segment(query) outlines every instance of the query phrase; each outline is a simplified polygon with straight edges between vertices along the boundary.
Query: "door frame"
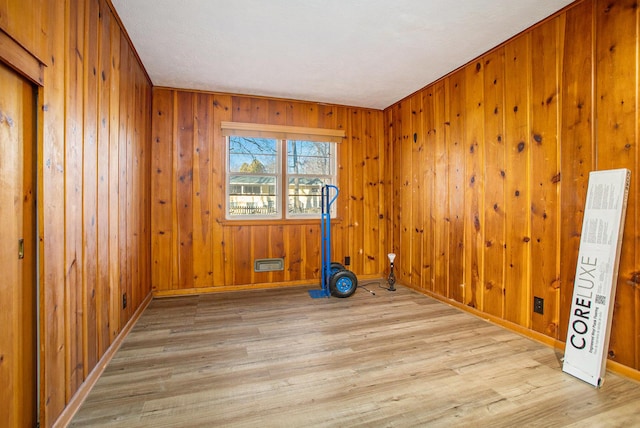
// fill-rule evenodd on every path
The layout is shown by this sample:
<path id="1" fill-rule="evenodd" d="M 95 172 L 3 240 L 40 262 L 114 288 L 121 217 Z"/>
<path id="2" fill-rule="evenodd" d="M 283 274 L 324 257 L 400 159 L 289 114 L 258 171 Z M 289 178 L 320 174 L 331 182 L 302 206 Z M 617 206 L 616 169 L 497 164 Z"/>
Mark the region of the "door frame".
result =
<path id="1" fill-rule="evenodd" d="M 0 27 L 0 62 L 5 65 L 30 82 L 33 87 L 34 127 L 33 138 L 31 142 L 33 155 L 30 161 L 33 175 L 35 210 L 33 214 L 35 219 L 35 226 L 33 243 L 34 249 L 35 285 L 35 316 L 36 366 L 35 380 L 36 394 L 35 398 L 36 418 L 38 422 L 43 420 L 42 392 L 41 387 L 43 376 L 42 356 L 43 340 L 42 321 L 41 317 L 42 289 L 41 285 L 43 264 L 41 258 L 39 238 L 42 234 L 42 226 L 40 220 L 40 214 L 42 210 L 42 204 L 40 184 L 40 160 L 42 156 L 42 148 L 44 131 L 42 121 L 42 116 L 44 81 L 44 63 L 2 29 Z"/>

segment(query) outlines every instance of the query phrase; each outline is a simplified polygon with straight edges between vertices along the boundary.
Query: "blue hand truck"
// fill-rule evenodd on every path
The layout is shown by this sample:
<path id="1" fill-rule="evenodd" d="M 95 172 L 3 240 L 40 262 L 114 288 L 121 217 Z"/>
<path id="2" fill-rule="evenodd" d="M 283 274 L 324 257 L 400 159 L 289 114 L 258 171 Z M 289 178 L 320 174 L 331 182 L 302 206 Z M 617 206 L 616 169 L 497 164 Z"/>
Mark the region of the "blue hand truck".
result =
<path id="1" fill-rule="evenodd" d="M 332 205 L 338 197 L 339 191 L 337 187 L 333 185 L 324 185 L 321 190 L 321 290 L 309 290 L 309 294 L 311 298 L 322 298 L 332 296 L 343 298 L 349 297 L 355 293 L 357 286 L 357 278 L 355 274 L 344 267 L 341 263 L 335 262 L 331 262 L 331 209 Z M 330 190 L 335 190 L 335 195 L 330 198 Z"/>

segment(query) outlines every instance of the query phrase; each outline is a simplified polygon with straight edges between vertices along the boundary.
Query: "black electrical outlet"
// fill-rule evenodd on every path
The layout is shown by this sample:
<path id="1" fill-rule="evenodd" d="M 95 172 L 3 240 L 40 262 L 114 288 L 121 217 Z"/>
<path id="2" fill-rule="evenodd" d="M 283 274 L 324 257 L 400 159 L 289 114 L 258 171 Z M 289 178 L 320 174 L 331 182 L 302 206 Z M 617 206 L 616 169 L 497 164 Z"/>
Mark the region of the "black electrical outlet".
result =
<path id="1" fill-rule="evenodd" d="M 534 297 L 534 305 L 533 309 L 535 313 L 542 314 L 543 314 L 544 310 L 544 299 L 539 297 Z"/>
<path id="2" fill-rule="evenodd" d="M 350 264 L 350 256 L 345 256 L 344 262 L 345 266 L 349 266 Z"/>
<path id="3" fill-rule="evenodd" d="M 126 309 L 127 305 L 127 296 L 125 292 L 122 296 L 122 309 Z"/>

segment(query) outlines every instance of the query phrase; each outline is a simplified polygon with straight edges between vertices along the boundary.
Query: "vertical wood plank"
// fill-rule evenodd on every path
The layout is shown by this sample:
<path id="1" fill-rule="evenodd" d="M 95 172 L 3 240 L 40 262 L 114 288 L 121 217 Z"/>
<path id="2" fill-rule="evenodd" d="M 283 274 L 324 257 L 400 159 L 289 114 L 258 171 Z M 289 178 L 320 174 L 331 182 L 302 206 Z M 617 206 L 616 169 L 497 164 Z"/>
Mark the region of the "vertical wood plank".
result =
<path id="1" fill-rule="evenodd" d="M 286 125 L 286 109 L 287 103 L 282 100 L 268 99 L 268 116 L 267 123 L 275 125 Z"/>
<path id="2" fill-rule="evenodd" d="M 561 277 L 559 331 L 560 340 L 566 340 L 575 276 L 589 172 L 594 168 L 594 122 L 593 118 L 594 100 L 592 77 L 594 64 L 593 57 L 594 44 L 593 2 L 584 2 L 567 11 L 563 41 L 561 111 L 562 124 L 561 129 L 561 209 L 561 213 L 569 212 L 573 215 L 562 215 L 560 227 L 560 269 Z M 580 33 L 580 37 L 573 36 Z"/>
<path id="3" fill-rule="evenodd" d="M 233 108 L 232 121 L 237 122 L 250 122 L 252 114 L 251 100 L 249 97 L 233 96 L 232 101 Z"/>
<path id="4" fill-rule="evenodd" d="M 120 92 L 119 121 L 118 164 L 118 223 L 118 247 L 120 271 L 117 288 L 119 299 L 122 303 L 122 296 L 127 294 L 127 280 L 130 274 L 130 267 L 128 263 L 128 238 L 127 222 L 128 218 L 127 207 L 127 197 L 128 193 L 127 180 L 127 147 L 130 136 L 129 108 L 131 77 L 131 58 L 128 52 L 128 46 L 125 35 L 121 33 L 120 42 Z M 126 311 L 119 304 L 120 325 L 125 325 L 128 319 Z"/>
<path id="5" fill-rule="evenodd" d="M 408 139 L 407 143 L 411 150 L 411 169 L 410 196 L 412 201 L 424 200 L 425 196 L 423 179 L 424 153 L 424 145 L 423 114 L 422 97 L 420 93 L 416 93 L 409 100 L 411 113 L 408 132 Z M 424 211 L 423 204 L 415 203 L 410 202 L 411 212 L 411 226 L 410 230 L 411 240 L 409 250 L 411 253 L 411 284 L 415 287 L 420 288 L 424 287 L 423 269 L 424 247 L 423 249 L 424 221 Z"/>
<path id="6" fill-rule="evenodd" d="M 450 115 L 449 122 L 450 134 L 448 155 L 449 173 L 449 220 L 450 224 L 449 233 L 449 298 L 463 303 L 465 293 L 464 274 L 466 267 L 464 261 L 464 211 L 465 207 L 464 194 L 465 185 L 464 180 L 465 168 L 463 143 L 465 139 L 465 82 L 464 70 L 460 70 L 452 75 L 449 80 Z"/>
<path id="7" fill-rule="evenodd" d="M 176 169 L 175 173 L 176 185 L 176 218 L 173 223 L 177 225 L 178 279 L 178 289 L 193 288 L 194 265 L 193 254 L 193 208 L 192 204 L 193 198 L 193 150 L 194 128 L 194 94 L 187 92 L 178 92 L 176 103 L 178 136 L 176 143 Z"/>
<path id="8" fill-rule="evenodd" d="M 226 161 L 226 139 L 221 134 L 220 122 L 230 120 L 232 115 L 232 97 L 224 95 L 210 95 L 209 100 L 213 106 L 213 124 L 214 122 L 211 161 L 212 180 L 211 184 L 214 197 L 212 204 L 212 212 L 214 220 L 212 224 L 213 254 L 213 286 L 225 285 L 230 280 L 231 276 L 226 276 L 225 263 L 230 261 L 227 245 L 229 241 L 225 238 L 222 222 L 225 217 L 225 209 L 226 203 L 222 197 L 225 193 Z"/>
<path id="9" fill-rule="evenodd" d="M 465 121 L 466 134 L 463 147 L 465 155 L 465 182 L 464 193 L 465 205 L 464 210 L 465 214 L 464 221 L 465 227 L 464 246 L 465 264 L 464 276 L 465 290 L 464 303 L 469 306 L 481 310 L 483 309 L 484 257 L 484 177 L 483 171 L 484 159 L 484 70 L 482 59 L 465 68 L 465 108 L 466 112 Z"/>
<path id="10" fill-rule="evenodd" d="M 98 20 L 98 4 L 96 0 L 90 0 L 85 8 L 84 95 L 85 100 L 84 109 L 83 174 L 83 265 L 83 316 L 84 368 L 83 379 L 95 366 L 98 359 L 97 341 L 96 296 L 97 268 L 97 227 L 96 223 L 97 211 L 97 106 L 98 28 L 96 24 Z"/>
<path id="11" fill-rule="evenodd" d="M 110 78 L 109 115 L 110 119 L 109 128 L 109 231 L 109 287 L 111 299 L 110 305 L 109 324 L 110 343 L 114 340 L 120 331 L 120 306 L 119 281 L 120 275 L 119 252 L 119 212 L 118 205 L 119 199 L 118 195 L 119 181 L 119 129 L 120 85 L 120 42 L 121 32 L 116 19 L 110 19 L 110 56 L 109 65 L 111 69 Z"/>
<path id="12" fill-rule="evenodd" d="M 399 247 L 396 252 L 397 258 L 394 264 L 398 269 L 400 273 L 398 280 L 409 284 L 413 284 L 412 258 L 413 256 L 411 249 L 412 241 L 412 210 L 411 206 L 412 194 L 412 167 L 411 163 L 412 149 L 412 142 L 411 121 L 412 117 L 411 108 L 411 101 L 408 99 L 398 104 L 399 111 L 398 112 L 399 127 L 396 127 L 397 137 L 396 146 L 396 153 L 398 157 L 400 169 L 397 175 L 398 203 L 395 211 L 396 219 L 399 225 Z"/>
<path id="13" fill-rule="evenodd" d="M 172 266 L 172 210 L 173 202 L 171 188 L 173 157 L 172 122 L 174 105 L 173 101 L 174 97 L 173 91 L 162 89 L 154 89 L 153 96 L 153 113 L 155 120 L 153 120 L 152 173 L 153 177 L 152 182 L 152 261 L 153 265 L 152 276 L 153 290 L 171 290 Z"/>
<path id="14" fill-rule="evenodd" d="M 66 56 L 67 79 L 65 96 L 70 101 L 66 103 L 66 145 L 65 154 L 66 176 L 64 192 L 66 198 L 64 210 L 65 256 L 65 288 L 67 295 L 65 330 L 65 357 L 67 378 L 65 387 L 65 399 L 69 400 L 84 379 L 83 357 L 84 341 L 82 322 L 83 306 L 82 299 L 83 257 L 82 228 L 77 226 L 82 224 L 83 156 L 84 65 L 85 17 L 84 2 L 74 0 L 69 3 L 68 22 L 68 41 L 69 51 L 75 54 Z"/>
<path id="15" fill-rule="evenodd" d="M 484 271 L 483 312 L 502 318 L 504 314 L 505 270 L 505 178 L 506 174 L 504 132 L 504 113 L 505 109 L 504 98 L 505 83 L 504 78 L 505 56 L 504 49 L 501 48 L 484 57 L 484 102 L 485 162 L 484 169 L 485 185 L 484 204 L 485 208 Z"/>
<path id="16" fill-rule="evenodd" d="M 194 98 L 195 118 L 193 164 L 193 253 L 194 260 L 193 265 L 193 286 L 198 287 L 206 287 L 213 283 L 213 258 L 212 217 L 213 190 L 210 184 L 212 180 L 211 162 L 213 131 L 213 121 L 211 96 L 205 94 L 196 94 Z"/>
<path id="17" fill-rule="evenodd" d="M 448 260 L 449 246 L 449 199 L 450 195 L 449 188 L 449 162 L 448 149 L 449 113 L 447 93 L 447 88 L 444 80 L 434 84 L 434 133 L 436 145 L 435 150 L 435 163 L 434 210 L 435 228 L 434 240 L 435 282 L 434 291 L 440 296 L 449 296 L 449 264 Z"/>
<path id="18" fill-rule="evenodd" d="M 241 226 L 230 227 L 233 244 L 233 256 L 234 264 L 232 273 L 233 275 L 233 285 L 237 285 L 250 284 L 253 270 L 251 239 L 252 231 L 251 227 Z"/>
<path id="19" fill-rule="evenodd" d="M 527 143 L 529 139 L 529 99 L 530 77 L 530 34 L 528 33 L 521 37 L 514 39 L 505 46 L 505 112 L 506 164 L 505 203 L 506 225 L 506 263 L 505 282 L 508 286 L 505 297 L 505 319 L 526 327 L 530 325 L 531 306 L 529 268 L 529 250 L 530 246 L 529 221 L 530 194 L 529 167 L 530 148 Z"/>
<path id="20" fill-rule="evenodd" d="M 365 232 L 364 217 L 364 169 L 366 165 L 365 152 L 364 146 L 366 142 L 363 137 L 363 119 L 364 112 L 356 109 L 351 109 L 351 131 L 352 137 L 350 143 L 350 147 L 351 161 L 348 172 L 350 178 L 348 187 L 340 190 L 348 194 L 348 199 L 350 218 L 348 232 L 348 238 L 349 244 L 355 253 L 351 254 L 344 254 L 351 256 L 351 264 L 350 268 L 357 272 L 362 272 L 365 264 L 365 257 L 364 236 Z M 332 261 L 342 262 L 334 257 Z M 332 255 L 336 255 L 335 251 L 332 248 Z"/>
<path id="21" fill-rule="evenodd" d="M 364 188 L 363 195 L 364 200 L 363 223 L 364 261 L 363 274 L 374 275 L 380 273 L 380 259 L 382 255 L 380 251 L 384 244 L 381 239 L 379 222 L 380 216 L 379 211 L 384 202 L 380 199 L 379 186 L 380 179 L 379 174 L 380 165 L 379 126 L 378 115 L 371 111 L 365 111 L 363 117 L 363 139 L 364 153 L 363 184 Z"/>
<path id="22" fill-rule="evenodd" d="M 99 36 L 98 47 L 98 73 L 97 77 L 98 85 L 98 124 L 97 147 L 97 214 L 96 218 L 97 228 L 97 274 L 96 297 L 97 343 L 97 355 L 102 356 L 111 343 L 109 330 L 110 308 L 111 300 L 109 282 L 110 261 L 109 256 L 109 172 L 110 114 L 109 110 L 110 104 L 111 69 L 110 64 L 110 24 L 111 16 L 105 2 L 101 0 L 97 3 L 99 9 L 98 18 L 98 32 Z"/>
<path id="23" fill-rule="evenodd" d="M 638 161 L 637 109 L 638 77 L 637 43 L 638 31 L 637 2 L 628 0 L 606 1 L 596 1 L 596 83 L 598 103 L 596 109 L 598 124 L 596 132 L 597 153 L 596 158 L 597 169 L 628 168 L 635 171 Z M 637 368 L 636 350 L 638 345 L 638 334 L 640 326 L 636 325 L 636 287 L 637 275 L 636 257 L 638 234 L 636 227 L 638 193 L 637 189 L 630 192 L 628 201 L 615 299 L 616 303 L 613 317 L 609 351 L 609 358 L 628 366 Z M 639 184 L 637 176 L 633 176 L 634 184 Z"/>
<path id="24" fill-rule="evenodd" d="M 279 258 L 285 258 L 285 267 L 289 261 L 284 248 L 284 226 L 280 225 L 269 227 L 269 235 L 268 239 L 270 247 L 270 257 Z M 271 281 L 274 283 L 280 283 L 284 282 L 285 275 L 285 271 L 285 270 L 272 272 Z"/>
<path id="25" fill-rule="evenodd" d="M 65 9 L 52 2 L 46 2 L 41 9 L 43 18 L 46 22 L 47 34 L 52 35 L 42 42 L 46 52 L 44 56 L 50 61 L 45 70 L 45 78 L 47 89 L 42 96 L 43 110 L 47 110 L 42 119 L 42 156 L 38 163 L 39 206 L 43 209 L 39 212 L 40 237 L 40 254 L 44 262 L 40 264 L 41 292 L 40 320 L 42 324 L 43 360 L 41 367 L 47 369 L 41 371 L 41 422 L 44 426 L 51 426 L 65 406 L 66 374 L 65 354 L 69 345 L 65 336 L 65 307 L 70 301 L 65 295 L 65 196 L 65 89 L 65 54 L 68 50 L 65 38 Z"/>
<path id="26" fill-rule="evenodd" d="M 537 71 L 531 75 L 531 129 L 529 143 L 531 150 L 531 264 L 531 282 L 532 296 L 544 298 L 544 314 L 532 313 L 531 326 L 533 330 L 544 333 L 548 336 L 556 338 L 558 333 L 559 264 L 558 215 L 558 193 L 561 177 L 558 162 L 558 110 L 559 106 L 558 69 L 557 57 L 558 53 L 557 36 L 559 32 L 560 20 L 556 18 L 534 29 L 531 33 L 532 65 Z"/>
<path id="27" fill-rule="evenodd" d="M 423 157 L 424 161 L 423 173 L 424 203 L 425 201 L 424 212 L 423 255 L 423 268 L 424 272 L 423 287 L 432 292 L 435 292 L 435 237 L 437 233 L 435 219 L 435 202 L 438 196 L 435 191 L 436 173 L 435 165 L 437 141 L 434 114 L 434 88 L 430 87 L 422 92 L 422 103 L 423 109 L 422 122 L 422 126 L 424 137 L 424 153 Z"/>
<path id="28" fill-rule="evenodd" d="M 265 225 L 255 225 L 250 228 L 251 236 L 249 246 L 249 260 L 250 264 L 249 268 L 251 273 L 250 282 L 251 284 L 262 283 L 266 283 L 270 282 L 271 273 L 267 272 L 255 272 L 254 264 L 256 259 L 266 258 L 270 258 L 269 239 L 269 226 Z"/>
<path id="29" fill-rule="evenodd" d="M 316 260 L 316 266 L 319 266 L 319 250 L 316 254 L 310 251 L 305 251 L 302 244 L 304 239 L 305 246 L 310 240 L 305 239 L 307 235 L 303 226 L 293 225 L 286 228 L 284 233 L 285 245 L 284 243 L 285 252 L 290 259 L 288 266 L 286 268 L 285 277 L 285 281 L 295 281 L 313 274 L 313 272 L 309 273 L 303 271 L 308 267 L 313 270 L 314 262 Z M 312 234 L 315 232 L 310 227 L 308 234 Z M 319 232 L 316 236 L 319 238 Z"/>
<path id="30" fill-rule="evenodd" d="M 351 109 L 344 107 L 338 107 L 335 114 L 336 128 L 345 131 L 346 137 L 337 147 L 337 164 L 338 187 L 343 190 L 336 201 L 337 205 L 337 217 L 344 220 L 333 225 L 332 230 L 337 239 L 332 239 L 332 255 L 335 260 L 342 260 L 346 255 L 350 255 L 352 246 L 349 240 L 349 234 L 350 216 L 351 216 L 349 196 L 350 192 L 350 176 L 349 172 L 351 163 L 352 131 L 351 122 L 352 118 Z M 320 242 L 318 237 L 317 253 L 320 254 Z"/>
<path id="31" fill-rule="evenodd" d="M 297 279 L 319 280 L 321 273 L 321 248 L 320 244 L 321 240 L 321 236 L 320 225 L 311 225 L 301 226 L 294 230 L 301 231 L 293 236 L 304 236 L 305 245 L 301 249 L 301 251 L 295 251 L 290 254 L 296 257 L 290 262 L 297 267 L 301 274 Z M 332 251 L 333 260 L 338 262 L 341 258 Z M 333 222 L 332 227 L 332 235 L 335 228 Z"/>

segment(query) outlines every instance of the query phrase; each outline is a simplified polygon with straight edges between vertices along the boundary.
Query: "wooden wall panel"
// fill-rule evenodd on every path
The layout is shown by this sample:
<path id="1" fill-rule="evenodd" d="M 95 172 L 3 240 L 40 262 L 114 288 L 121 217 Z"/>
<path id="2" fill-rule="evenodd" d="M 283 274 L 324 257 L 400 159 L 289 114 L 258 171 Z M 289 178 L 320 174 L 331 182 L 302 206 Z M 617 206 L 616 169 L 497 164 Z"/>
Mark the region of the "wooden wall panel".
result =
<path id="1" fill-rule="evenodd" d="M 364 150 L 363 187 L 363 198 L 364 207 L 362 216 L 364 251 L 363 259 L 364 265 L 362 273 L 366 275 L 379 275 L 385 265 L 386 255 L 388 251 L 385 247 L 384 230 L 381 223 L 382 208 L 385 204 L 385 196 L 382 190 L 381 168 L 380 153 L 384 153 L 384 141 L 381 137 L 380 131 L 382 124 L 382 115 L 378 112 L 368 110 L 363 113 L 364 118 L 363 122 L 364 138 L 363 146 Z"/>
<path id="2" fill-rule="evenodd" d="M 350 129 L 352 137 L 349 146 L 349 158 L 358 160 L 351 163 L 349 169 L 344 171 L 351 177 L 346 187 L 342 187 L 342 192 L 346 192 L 348 204 L 349 213 L 352 220 L 349 224 L 347 239 L 351 242 L 355 251 L 355 255 L 352 259 L 350 268 L 355 272 L 359 272 L 364 273 L 365 244 L 364 203 L 364 172 L 366 164 L 364 143 L 366 144 L 364 137 L 364 112 L 354 109 L 351 112 L 351 127 Z M 306 260 L 305 263 L 312 264 L 311 260 Z"/>
<path id="3" fill-rule="evenodd" d="M 398 103 L 391 108 L 387 110 L 387 122 L 386 127 L 388 131 L 387 140 L 389 143 L 392 169 L 389 174 L 391 183 L 400 183 L 400 175 L 403 169 L 399 148 L 402 140 L 402 119 L 401 115 L 402 103 Z M 392 253 L 397 254 L 393 264 L 401 262 L 399 257 L 401 240 L 400 239 L 400 212 L 397 208 L 400 197 L 400 186 L 393 186 L 391 193 L 391 205 L 389 209 L 389 234 L 391 237 Z M 396 279 L 404 282 L 404 278 L 401 277 L 403 270 L 397 269 Z"/>
<path id="4" fill-rule="evenodd" d="M 557 39 L 564 19 L 555 18 L 546 25 L 535 28 L 531 34 L 531 59 L 536 71 L 531 74 L 531 118 L 528 142 L 531 150 L 531 171 L 530 175 L 531 198 L 530 211 L 531 231 L 530 235 L 531 273 L 531 294 L 543 298 L 546 303 L 543 314 L 531 313 L 531 329 L 557 339 L 559 281 L 558 226 L 560 215 L 558 199 L 558 190 L 561 177 L 558 162 L 558 118 L 559 98 L 558 57 L 561 51 Z M 531 298 L 525 303 L 531 307 Z"/>
<path id="5" fill-rule="evenodd" d="M 196 94 L 194 102 L 194 115 L 195 119 L 194 126 L 193 175 L 193 215 L 192 224 L 201 226 L 193 229 L 192 235 L 194 262 L 194 287 L 200 287 L 212 283 L 213 269 L 213 243 L 211 231 L 213 194 L 210 184 L 212 177 L 211 170 L 212 140 L 213 126 L 212 115 L 213 103 L 209 102 L 209 97 L 204 94 Z"/>
<path id="6" fill-rule="evenodd" d="M 484 107 L 483 103 L 484 93 L 484 69 L 481 61 L 477 61 L 474 66 L 465 68 L 466 134 L 462 144 L 465 158 L 464 193 L 465 205 L 463 222 L 473 226 L 464 228 L 464 248 L 466 264 L 464 275 L 465 290 L 464 301 L 465 305 L 481 310 L 483 306 L 483 272 L 484 240 L 484 177 L 483 171 L 484 135 Z"/>
<path id="7" fill-rule="evenodd" d="M 63 38 L 68 10 L 62 9 L 56 1 L 46 1 L 33 10 L 42 10 L 43 26 L 52 36 L 40 42 L 35 39 L 25 46 L 37 46 L 42 43 L 47 61 L 45 72 L 45 86 L 40 96 L 43 110 L 40 134 L 38 173 L 38 193 L 40 248 L 40 281 L 41 359 L 40 418 L 41 426 L 51 427 L 68 402 L 70 384 L 67 360 L 67 355 L 81 353 L 70 337 L 77 335 L 82 336 L 81 330 L 68 330 L 67 325 L 69 321 L 64 309 L 73 304 L 66 285 L 66 256 L 65 238 L 68 233 L 65 229 L 65 202 L 67 174 L 65 167 L 65 114 L 67 97 L 65 93 L 68 52 L 76 52 L 68 48 L 68 42 Z M 73 236 L 79 236 L 80 231 L 76 231 Z M 80 128 L 77 133 L 83 134 Z"/>
<path id="8" fill-rule="evenodd" d="M 640 327 L 636 322 L 637 307 L 636 302 L 638 268 L 636 258 L 639 232 L 636 228 L 639 198 L 637 174 L 640 174 L 638 154 L 638 114 L 640 108 L 637 103 L 638 91 L 638 24 L 637 1 L 622 0 L 610 2 L 597 1 L 595 12 L 596 34 L 595 52 L 596 96 L 596 116 L 598 125 L 596 131 L 596 169 L 628 168 L 632 171 L 635 190 L 630 192 L 628 202 L 620 262 L 613 322 L 608 356 L 613 360 L 638 367 L 637 349 L 640 333 Z"/>
<path id="9" fill-rule="evenodd" d="M 575 4 L 385 110 L 391 153 L 394 168 L 411 164 L 412 174 L 430 175 L 430 164 L 424 163 L 421 151 L 405 151 L 397 135 L 411 135 L 425 126 L 418 121 L 407 124 L 401 109 L 419 95 L 434 100 L 423 104 L 425 117 L 433 117 L 433 137 L 425 141 L 434 158 L 433 199 L 415 189 L 420 198 L 402 198 L 406 185 L 404 173 L 393 170 L 394 211 L 402 213 L 430 209 L 435 229 L 430 240 L 434 250 L 429 256 L 414 239 L 408 247 L 401 233 L 389 234 L 401 257 L 423 253 L 424 265 L 434 267 L 434 287 L 421 289 L 451 302 L 461 302 L 491 316 L 556 340 L 565 341 L 588 177 L 590 170 L 626 167 L 633 172 L 617 290 L 609 358 L 636 370 L 640 368 L 640 337 L 638 253 L 639 160 L 638 137 L 640 110 L 638 106 L 639 45 L 637 4 L 631 0 L 583 0 Z M 414 288 L 421 288 L 409 278 L 417 264 L 399 264 L 399 278 Z M 544 314 L 533 313 L 533 296 L 544 298 Z M 394 216 L 394 229 L 414 226 Z"/>
<path id="10" fill-rule="evenodd" d="M 121 296 L 119 291 L 120 271 L 118 238 L 119 240 L 119 196 L 118 192 L 119 176 L 118 155 L 119 151 L 120 93 L 120 29 L 116 19 L 111 19 L 109 44 L 110 50 L 110 82 L 109 105 L 109 162 L 108 166 L 109 172 L 109 199 L 108 203 L 109 241 L 109 287 L 111 299 L 109 305 L 109 344 L 113 342 L 121 330 L 120 315 Z"/>
<path id="11" fill-rule="evenodd" d="M 412 161 L 410 172 L 411 178 L 408 187 L 410 199 L 424 200 L 425 193 L 423 177 L 424 155 L 424 143 L 422 95 L 418 93 L 408 100 L 411 114 L 408 126 L 407 144 L 411 151 L 409 156 Z M 411 208 L 410 219 L 410 236 L 411 241 L 407 250 L 411 255 L 411 284 L 415 287 L 420 288 L 424 287 L 423 269 L 424 257 L 424 208 L 423 204 L 408 204 Z"/>
<path id="12" fill-rule="evenodd" d="M 438 196 L 435 192 L 435 161 L 436 157 L 435 145 L 436 137 L 435 132 L 433 87 L 427 90 L 422 92 L 421 112 L 422 122 L 423 143 L 422 167 L 418 169 L 424 173 L 421 178 L 424 191 L 423 218 L 424 218 L 422 239 L 423 257 L 421 261 L 422 267 L 424 271 L 423 288 L 433 292 L 435 283 L 435 268 L 434 264 L 435 256 L 435 236 L 437 232 L 435 225 L 434 208 L 435 201 Z"/>
<path id="13" fill-rule="evenodd" d="M 435 294 L 449 297 L 449 279 L 448 275 L 449 265 L 449 200 L 450 196 L 448 174 L 449 167 L 448 158 L 448 128 L 447 124 L 449 120 L 447 89 L 443 80 L 433 85 L 433 96 L 435 155 L 435 171 L 433 208 L 434 222 L 434 276 L 435 280 L 434 289 Z M 399 161 L 400 165 L 402 160 L 398 155 Z"/>
<path id="14" fill-rule="evenodd" d="M 240 286 L 245 287 L 259 287 L 306 283 L 319 286 L 320 248 L 319 220 L 287 221 L 230 221 L 225 219 L 225 140 L 220 131 L 220 121 L 230 121 L 346 129 L 347 137 L 339 146 L 339 181 L 338 218 L 332 224 L 332 248 L 334 261 L 343 261 L 345 256 L 351 256 L 351 268 L 357 275 L 379 277 L 387 266 L 385 228 L 381 226 L 381 207 L 386 206 L 386 194 L 379 183 L 383 182 L 384 142 L 381 111 L 273 99 L 154 88 L 152 122 L 154 149 L 152 158 L 152 220 L 153 230 L 151 242 L 153 266 L 152 281 L 154 292 L 160 296 Z M 269 273 L 254 273 L 254 259 L 267 257 L 284 257 L 285 271 Z"/>
<path id="15" fill-rule="evenodd" d="M 97 0 L 89 0 L 85 6 L 84 25 L 85 31 L 84 36 L 85 40 L 83 56 L 84 60 L 84 97 L 83 128 L 84 132 L 83 141 L 82 174 L 83 191 L 82 200 L 82 215 L 83 265 L 82 301 L 83 341 L 85 345 L 83 349 L 83 380 L 95 366 L 98 360 L 97 349 L 96 299 L 97 263 L 97 230 L 96 225 L 97 193 L 97 79 L 98 41 L 98 5 Z"/>
<path id="16" fill-rule="evenodd" d="M 565 29 L 562 39 L 560 113 L 561 112 L 560 156 L 561 160 L 560 167 L 561 172 L 560 185 L 561 212 L 570 212 L 574 215 L 561 215 L 560 224 L 560 299 L 559 338 L 566 338 L 571 305 L 572 292 L 576 269 L 585 200 L 587 188 L 589 171 L 595 169 L 594 150 L 594 101 L 592 76 L 594 63 L 593 58 L 593 2 L 584 2 L 567 11 Z M 580 37 L 570 37 L 571 34 L 580 34 Z"/>
<path id="17" fill-rule="evenodd" d="M 67 309 L 65 335 L 71 345 L 66 348 L 66 368 L 68 373 L 66 397 L 67 401 L 84 379 L 83 356 L 83 334 L 82 321 L 83 305 L 82 296 L 83 260 L 82 229 L 75 226 L 82 223 L 82 203 L 83 183 L 82 170 L 83 148 L 84 75 L 83 55 L 71 55 L 66 57 L 68 74 L 67 92 L 66 131 L 65 164 L 67 171 L 65 187 L 66 204 L 64 214 L 65 228 L 65 285 L 69 298 Z M 84 53 L 85 4 L 82 0 L 71 1 L 67 22 L 69 38 L 68 51 Z"/>
<path id="18" fill-rule="evenodd" d="M 464 275 L 466 267 L 464 257 L 464 244 L 465 176 L 465 154 L 464 143 L 466 136 L 465 122 L 466 118 L 465 81 L 464 70 L 460 70 L 447 78 L 450 110 L 449 119 L 445 124 L 449 129 L 448 149 L 448 169 L 449 175 L 448 179 L 449 193 L 448 197 L 449 207 L 449 262 L 448 267 L 449 297 L 458 302 L 463 302 L 465 292 Z"/>
<path id="19" fill-rule="evenodd" d="M 506 230 L 505 205 L 505 183 L 506 169 L 504 131 L 505 100 L 504 95 L 504 65 L 505 55 L 503 47 L 490 54 L 483 58 L 484 68 L 484 77 L 483 100 L 485 110 L 484 115 L 484 140 L 485 144 L 484 163 L 482 172 L 484 184 L 484 244 L 483 266 L 484 274 L 483 287 L 482 310 L 487 313 L 500 318 L 504 317 L 505 263 L 506 250 L 505 235 Z"/>
<path id="20" fill-rule="evenodd" d="M 111 37 L 111 16 L 106 5 L 105 1 L 100 1 L 99 27 L 98 78 L 98 114 L 97 159 L 97 249 L 98 253 L 97 262 L 96 305 L 96 319 L 101 320 L 111 320 L 110 314 L 113 298 L 111 294 L 112 290 L 109 285 L 109 269 L 110 265 L 109 252 L 109 170 L 110 121 L 111 69 L 110 41 Z M 97 354 L 102 356 L 111 342 L 109 330 L 109 322 L 98 323 Z"/>
<path id="21" fill-rule="evenodd" d="M 530 152 L 529 136 L 530 56 L 530 34 L 526 33 L 505 46 L 505 118 L 506 176 L 505 180 L 506 244 L 505 295 L 505 319 L 529 328 L 531 307 L 530 303 L 530 279 L 528 275 L 530 266 L 529 252 L 530 244 L 529 214 L 530 198 L 529 160 Z"/>
<path id="22" fill-rule="evenodd" d="M 161 91 L 155 90 L 153 98 L 153 128 L 152 133 L 153 137 L 152 156 L 153 162 L 151 186 L 152 198 L 152 209 L 154 214 L 152 218 L 152 268 L 152 275 L 155 279 L 153 285 L 167 289 L 171 287 L 172 271 L 172 251 L 159 251 L 160 248 L 166 248 L 173 249 L 172 242 L 173 224 L 172 226 L 173 199 L 171 179 L 173 167 L 173 121 L 174 91 Z"/>
<path id="23" fill-rule="evenodd" d="M 44 85 L 39 92 L 38 198 L 40 247 L 41 391 L 40 424 L 46 427 L 54 425 L 69 403 L 77 398 L 78 391 L 138 308 L 150 294 L 150 165 L 149 152 L 151 121 L 150 82 L 106 0 L 71 0 L 65 3 L 49 0 L 8 0 L 0 3 L 0 27 L 45 63 Z M 128 301 L 127 310 L 122 309 L 122 292 L 127 293 Z"/>

